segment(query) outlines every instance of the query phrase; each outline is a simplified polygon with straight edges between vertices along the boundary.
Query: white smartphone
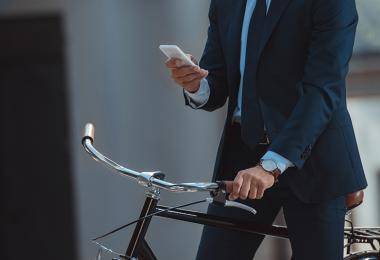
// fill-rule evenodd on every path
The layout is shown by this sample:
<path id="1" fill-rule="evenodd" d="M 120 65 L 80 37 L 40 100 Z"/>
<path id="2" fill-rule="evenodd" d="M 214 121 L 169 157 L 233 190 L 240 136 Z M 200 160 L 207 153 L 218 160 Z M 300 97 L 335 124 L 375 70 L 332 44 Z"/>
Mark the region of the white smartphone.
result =
<path id="1" fill-rule="evenodd" d="M 192 66 L 196 66 L 188 56 L 176 45 L 160 45 L 159 48 L 168 58 L 176 58 L 182 60 L 184 63 L 184 65 Z"/>

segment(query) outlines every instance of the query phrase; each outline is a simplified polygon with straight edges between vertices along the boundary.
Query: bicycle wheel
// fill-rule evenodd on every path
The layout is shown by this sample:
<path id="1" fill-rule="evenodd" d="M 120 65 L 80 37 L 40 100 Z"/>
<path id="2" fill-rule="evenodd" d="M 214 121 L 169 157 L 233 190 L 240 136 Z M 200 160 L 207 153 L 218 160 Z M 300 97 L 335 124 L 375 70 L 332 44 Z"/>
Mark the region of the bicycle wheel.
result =
<path id="1" fill-rule="evenodd" d="M 356 253 L 352 255 L 345 257 L 344 260 L 379 260 L 380 258 L 380 252 L 376 251 L 365 251 L 367 252 L 362 252 Z"/>

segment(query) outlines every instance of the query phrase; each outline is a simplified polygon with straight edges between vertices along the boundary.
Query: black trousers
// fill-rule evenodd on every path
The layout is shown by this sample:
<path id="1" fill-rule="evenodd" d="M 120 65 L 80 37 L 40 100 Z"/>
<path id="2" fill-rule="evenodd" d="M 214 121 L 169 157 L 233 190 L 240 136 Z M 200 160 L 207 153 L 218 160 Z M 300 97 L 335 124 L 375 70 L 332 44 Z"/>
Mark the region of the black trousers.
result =
<path id="1" fill-rule="evenodd" d="M 224 208 L 213 205 L 209 206 L 208 213 L 257 223 L 272 224 L 282 206 L 288 228 L 293 255 L 292 260 L 338 260 L 343 259 L 343 249 L 344 219 L 346 211 L 345 198 L 341 197 L 321 203 L 309 204 L 304 203 L 298 199 L 288 187 L 286 173 L 279 177 L 279 182 L 265 192 L 264 197 L 260 200 L 237 200 L 255 208 L 258 212 L 255 216 L 240 209 L 230 208 Z M 226 230 L 205 226 L 202 235 L 196 260 L 210 260 L 214 259 L 223 260 L 252 260 L 264 236 Z M 251 150 L 241 141 L 239 125 L 234 124 L 230 135 L 226 137 L 225 147 L 219 180 L 233 180 L 238 171 L 255 166 L 261 157 L 267 151 L 267 146 L 257 146 L 255 150 Z"/>

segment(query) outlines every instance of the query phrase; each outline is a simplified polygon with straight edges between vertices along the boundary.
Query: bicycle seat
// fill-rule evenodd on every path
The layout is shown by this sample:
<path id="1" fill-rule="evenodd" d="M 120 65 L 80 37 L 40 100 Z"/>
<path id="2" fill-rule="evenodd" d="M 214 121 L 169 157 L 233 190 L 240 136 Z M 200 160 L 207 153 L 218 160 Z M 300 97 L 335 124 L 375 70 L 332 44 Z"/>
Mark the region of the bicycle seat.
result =
<path id="1" fill-rule="evenodd" d="M 356 192 L 346 195 L 346 205 L 347 211 L 349 211 L 357 207 L 361 204 L 362 204 L 364 196 L 364 191 L 362 190 L 357 192 Z"/>

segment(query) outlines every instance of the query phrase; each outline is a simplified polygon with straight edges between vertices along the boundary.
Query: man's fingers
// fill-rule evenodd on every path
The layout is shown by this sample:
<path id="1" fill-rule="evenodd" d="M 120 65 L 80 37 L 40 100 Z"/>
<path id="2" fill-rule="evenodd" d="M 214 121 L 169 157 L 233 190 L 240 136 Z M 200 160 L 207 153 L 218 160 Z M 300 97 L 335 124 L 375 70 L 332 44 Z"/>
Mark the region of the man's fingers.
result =
<path id="1" fill-rule="evenodd" d="M 207 77 L 209 72 L 208 71 L 203 69 L 198 69 L 200 70 L 196 70 L 196 72 L 193 72 L 198 74 L 200 79 Z"/>
<path id="2" fill-rule="evenodd" d="M 226 192 L 228 193 L 232 193 L 233 191 L 233 181 L 223 181 L 225 185 Z"/>
<path id="3" fill-rule="evenodd" d="M 188 85 L 192 85 L 196 83 L 200 84 L 199 83 L 202 78 L 202 77 L 197 74 L 191 74 L 181 78 L 176 78 L 174 79 L 176 83 L 180 85 L 186 89 Z"/>
<path id="4" fill-rule="evenodd" d="M 208 70 L 200 69 L 200 72 L 202 76 L 202 78 L 207 77 L 209 73 Z"/>
<path id="5" fill-rule="evenodd" d="M 186 76 L 193 73 L 199 73 L 200 75 L 200 71 L 199 68 L 192 66 L 185 66 L 183 67 L 171 69 L 172 73 L 172 77 L 174 78 L 178 78 Z"/>
<path id="6" fill-rule="evenodd" d="M 165 63 L 166 67 L 170 69 L 174 69 L 179 67 L 177 65 L 180 60 L 175 58 L 172 58 L 168 59 Z"/>
<path id="7" fill-rule="evenodd" d="M 188 65 L 184 65 L 186 64 L 183 60 L 176 58 L 172 58 L 168 59 L 165 63 L 166 67 L 170 69 L 180 68 L 186 66 L 190 66 Z M 196 67 L 195 65 L 194 67 Z"/>
<path id="8" fill-rule="evenodd" d="M 242 176 L 238 174 L 233 183 L 233 192 L 231 193 L 229 197 L 231 200 L 235 200 L 236 199 L 239 197 L 241 187 L 243 183 L 243 178 Z"/>
<path id="9" fill-rule="evenodd" d="M 264 191 L 265 191 L 263 186 L 261 185 L 260 184 L 257 188 L 256 199 L 261 199 L 263 196 L 264 195 Z"/>
<path id="10" fill-rule="evenodd" d="M 197 73 L 193 73 L 195 74 L 191 74 L 184 77 L 179 80 L 182 81 L 182 84 L 186 84 L 193 83 L 195 81 L 199 81 L 204 77 L 200 75 Z"/>
<path id="11" fill-rule="evenodd" d="M 182 81 L 185 83 L 190 83 L 194 81 L 195 80 L 200 80 L 206 77 L 207 77 L 208 73 L 208 71 L 206 70 L 201 70 L 199 74 L 199 72 L 192 73 L 194 74 L 190 74 L 182 78 Z M 188 77 L 190 78 L 187 78 Z"/>
<path id="12" fill-rule="evenodd" d="M 234 182 L 229 181 L 225 181 L 226 189 L 227 193 L 230 193 L 229 199 L 233 200 L 239 197 L 244 200 L 248 198 L 251 199 L 262 199 L 266 190 L 272 187 L 274 181 L 274 177 L 265 172 L 264 170 L 260 171 L 261 168 L 257 167 L 254 167 L 249 169 L 241 171 L 238 173 L 234 181 Z"/>
<path id="13" fill-rule="evenodd" d="M 239 195 L 240 199 L 244 200 L 247 199 L 248 195 L 249 192 L 251 187 L 251 183 L 250 180 L 246 179 L 244 179 Z"/>
<path id="14" fill-rule="evenodd" d="M 193 55 L 189 54 L 186 55 L 191 59 L 191 60 L 194 64 L 198 65 L 198 61 L 197 60 Z"/>
<path id="15" fill-rule="evenodd" d="M 249 194 L 249 199 L 256 199 L 257 197 L 257 187 L 255 186 L 251 186 L 251 188 Z"/>
<path id="16" fill-rule="evenodd" d="M 191 59 L 195 65 L 195 66 L 188 65 L 186 62 L 180 59 L 176 58 L 169 58 L 165 63 L 166 67 L 170 69 L 176 69 L 184 67 L 190 67 L 199 68 L 198 63 L 197 63 L 195 58 Z"/>

